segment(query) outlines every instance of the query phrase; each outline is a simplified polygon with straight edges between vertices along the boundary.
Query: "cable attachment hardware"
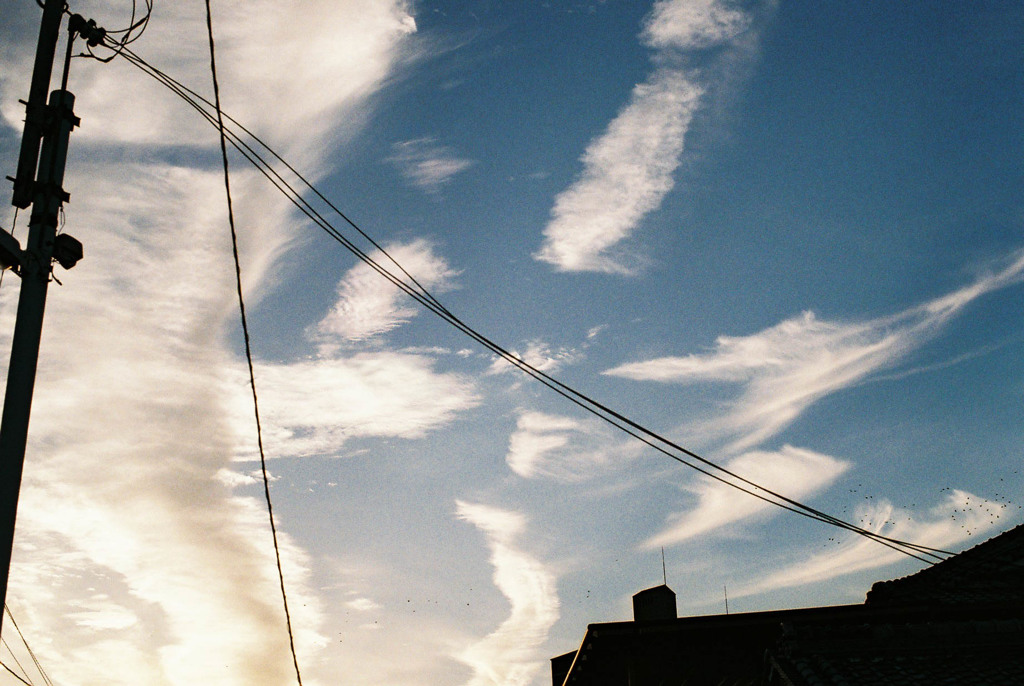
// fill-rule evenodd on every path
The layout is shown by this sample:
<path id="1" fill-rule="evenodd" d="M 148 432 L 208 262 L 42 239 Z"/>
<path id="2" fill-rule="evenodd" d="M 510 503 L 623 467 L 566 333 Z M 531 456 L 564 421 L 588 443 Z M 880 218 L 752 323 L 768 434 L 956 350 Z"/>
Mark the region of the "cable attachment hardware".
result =
<path id="1" fill-rule="evenodd" d="M 83 257 L 83 247 L 81 242 L 67 234 L 60 234 L 55 237 L 54 246 L 53 259 L 65 269 L 69 270 L 75 266 Z"/>
<path id="2" fill-rule="evenodd" d="M 86 40 L 88 46 L 93 47 L 100 45 L 106 37 L 107 31 L 103 28 L 98 26 L 95 20 L 91 19 L 87 20 L 81 15 L 73 14 L 69 21 L 68 30 L 73 33 L 76 33 Z"/>
<path id="3" fill-rule="evenodd" d="M 24 252 L 21 247 L 19 241 L 10 233 L 0 227 L 0 269 L 5 270 L 10 269 L 20 276 L 20 270 L 24 257 Z"/>

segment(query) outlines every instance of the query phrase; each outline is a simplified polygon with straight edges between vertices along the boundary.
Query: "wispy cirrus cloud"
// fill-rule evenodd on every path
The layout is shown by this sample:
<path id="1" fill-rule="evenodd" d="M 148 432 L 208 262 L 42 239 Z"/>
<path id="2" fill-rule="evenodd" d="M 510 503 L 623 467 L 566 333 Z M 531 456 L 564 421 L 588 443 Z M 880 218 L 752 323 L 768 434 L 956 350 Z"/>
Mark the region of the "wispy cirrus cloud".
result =
<path id="1" fill-rule="evenodd" d="M 392 153 L 386 160 L 396 165 L 406 179 L 415 186 L 430 193 L 436 193 L 459 173 L 469 168 L 474 163 L 470 160 L 461 158 L 450 148 L 441 144 L 432 136 L 393 143 Z"/>
<path id="2" fill-rule="evenodd" d="M 510 350 L 512 356 L 524 362 L 545 373 L 551 373 L 563 367 L 574 363 L 581 359 L 583 354 L 579 351 L 573 348 L 565 346 L 554 348 L 548 343 L 539 339 L 535 339 L 525 343 L 526 347 L 521 351 L 517 349 Z M 502 358 L 496 358 L 488 369 L 488 374 L 519 373 L 513 364 Z"/>
<path id="3" fill-rule="evenodd" d="M 65 660 L 44 659 L 53 678 L 91 683 L 110 680 L 109 663 L 95 662 L 92 653 L 121 654 L 136 670 L 131 676 L 155 683 L 186 683 L 191 679 L 215 679 L 222 683 L 244 683 L 261 673 L 287 679 L 287 643 L 279 604 L 269 600 L 278 588 L 272 548 L 266 544 L 270 534 L 262 501 L 231 496 L 222 486 L 185 474 L 195 463 L 181 462 L 163 467 L 175 475 L 190 516 L 181 515 L 183 506 L 154 475 L 120 453 L 88 449 L 43 462 L 40 477 L 23 488 L 19 524 L 19 549 L 12 575 L 11 597 L 15 607 L 29 606 L 33 635 L 60 636 L 60 640 L 36 646 L 44 656 L 58 646 Z M 309 559 L 284 531 L 279 531 L 279 544 L 296 625 L 296 643 L 300 654 L 310 658 L 324 641 L 317 628 L 322 623 L 321 605 L 308 583 Z M 111 458 L 132 482 L 132 488 L 120 486 L 116 479 L 104 479 L 89 488 L 57 488 L 52 476 L 69 468 L 65 460 L 74 462 L 78 469 Z M 226 623 L 245 630 L 218 631 Z M 220 657 L 206 660 L 201 656 L 213 653 Z"/>
<path id="4" fill-rule="evenodd" d="M 321 168 L 325 151 L 351 138 L 363 127 L 373 94 L 378 92 L 399 61 L 411 52 L 410 38 L 416 33 L 416 25 L 407 3 L 402 0 L 375 2 L 364 0 L 314 1 L 298 14 L 271 3 L 259 0 L 248 5 L 254 11 L 236 14 L 230 3 L 224 3 L 222 16 L 214 6 L 214 24 L 223 109 L 258 134 L 302 169 Z M 73 70 L 77 111 L 84 124 L 73 136 L 78 145 L 89 143 L 145 145 L 156 150 L 169 146 L 208 147 L 216 144 L 216 131 L 156 81 L 141 76 L 122 59 L 105 66 L 80 60 Z M 212 100 L 209 52 L 182 40 L 183 29 L 200 41 L 206 32 L 194 8 L 175 2 L 162 7 L 146 34 L 132 47 L 147 60 Z M 92 17 L 108 28 L 125 25 L 128 16 L 120 5 L 91 2 Z M 4 103 L 3 115 L 10 121 L 19 122 L 24 114 L 12 97 Z M 129 86 L 133 95 L 130 101 L 110 95 L 123 93 Z M 252 35 L 271 36 L 267 41 L 252 41 Z M 19 71 L 15 69 L 0 78 L 0 84 Z"/>
<path id="5" fill-rule="evenodd" d="M 644 43 L 650 47 L 660 49 L 674 48 L 684 50 L 708 48 L 728 41 L 750 28 L 752 18 L 747 12 L 730 7 L 730 3 L 719 0 L 660 0 L 654 7 L 646 19 L 642 36 Z"/>
<path id="6" fill-rule="evenodd" d="M 559 617 L 559 602 L 556 589 L 556 573 L 521 548 L 521 540 L 526 534 L 527 522 L 521 514 L 485 505 L 457 501 L 457 517 L 474 525 L 486 535 L 494 572 L 494 583 L 511 605 L 511 614 L 494 632 L 458 653 L 455 657 L 472 668 L 474 673 L 466 686 L 527 686 L 545 661 L 539 659 L 538 650 L 547 639 L 548 633 Z"/>
<path id="7" fill-rule="evenodd" d="M 648 81 L 634 88 L 632 101 L 611 123 L 606 133 L 591 143 L 583 156 L 584 170 L 580 179 L 556 198 L 551 220 L 544 231 L 544 243 L 534 257 L 563 271 L 594 271 L 612 273 L 630 273 L 636 269 L 619 257 L 609 255 L 608 250 L 632 234 L 641 219 L 657 207 L 674 185 L 673 174 L 678 166 L 686 133 L 703 91 L 685 72 L 667 69 L 656 72 Z"/>
<path id="8" fill-rule="evenodd" d="M 224 335 L 238 325 L 221 171 L 207 167 L 217 144 L 216 133 L 182 103 L 120 59 L 106 65 L 77 59 L 71 72 L 82 124 L 72 137 L 66 186 L 75 199 L 67 208 L 68 228 L 85 243 L 87 256 L 50 297 L 28 450 L 32 457 L 23 484 L 9 598 L 26 633 L 52 639 L 33 643 L 55 681 L 80 683 L 221 684 L 286 683 L 293 675 L 265 506 L 232 491 L 246 482 L 227 473 L 238 451 L 232 430 L 230 382 L 240 362 Z M 329 148 L 357 130 L 368 100 L 392 72 L 415 25 L 403 1 L 355 0 L 310 3 L 303 12 L 282 16 L 281 5 L 261 0 L 218 4 L 214 21 L 224 107 L 304 169 L 321 167 Z M 285 200 L 277 197 L 255 173 L 233 168 L 232 183 L 246 296 L 253 300 L 276 283 L 275 263 L 297 240 L 302 226 Z M 134 48 L 156 65 L 198 90 L 209 92 L 209 56 L 203 7 L 171 2 Z M 309 581 L 310 560 L 280 521 L 279 540 L 301 662 L 312 664 L 323 645 L 321 605 Z M 5 49 L 29 59 L 0 63 L 3 117 L 19 129 L 23 113 L 15 99 L 26 91 L 33 36 L 4 41 Z M 3 26 L 38 22 L 35 4 L 23 11 L 11 5 Z M 17 289 L 0 290 L 0 312 L 12 313 Z M 165 159 L 171 146 L 187 147 L 201 154 Z M 123 25 L 124 14 L 96 14 L 109 27 Z M 10 343 L 7 325 L 0 336 L 4 356 Z M 307 60 L 310 45 L 318 46 L 315 65 Z"/>
<path id="9" fill-rule="evenodd" d="M 777 452 L 757 451 L 744 454 L 728 462 L 725 466 L 728 470 L 765 487 L 795 499 L 802 499 L 826 488 L 850 468 L 849 463 L 826 455 L 786 445 Z M 644 542 L 643 547 L 650 549 L 677 544 L 717 529 L 755 517 L 779 512 L 773 505 L 714 480 L 704 477 L 689 489 L 698 499 L 697 505 L 687 512 L 670 515 L 664 528 Z M 757 489 L 752 489 L 757 493 L 765 494 Z"/>
<path id="10" fill-rule="evenodd" d="M 644 24 L 641 40 L 655 52 L 655 60 L 661 64 L 645 82 L 634 87 L 629 104 L 612 121 L 605 132 L 589 144 L 582 158 L 584 169 L 579 179 L 557 197 L 544 233 L 544 242 L 534 257 L 562 271 L 587 271 L 626 274 L 637 272 L 639 258 L 611 253 L 613 248 L 632 235 L 643 218 L 658 207 L 674 185 L 674 173 L 679 166 L 690 124 L 707 90 L 697 69 L 680 65 L 680 59 L 695 50 L 725 46 L 739 34 L 750 29 L 751 17 L 721 0 L 663 0 L 656 4 Z"/>
<path id="11" fill-rule="evenodd" d="M 348 271 L 337 285 L 338 300 L 332 309 L 315 327 L 315 333 L 330 349 L 337 338 L 349 341 L 361 341 L 387 332 L 399 326 L 418 314 L 422 309 L 405 294 L 364 263 L 359 263 Z M 408 243 L 385 246 L 385 251 L 408 271 L 423 287 L 436 293 L 443 293 L 452 288 L 452 280 L 457 274 L 443 257 L 437 255 L 429 241 L 418 239 Z M 376 250 L 370 256 L 391 271 L 397 271 L 392 261 Z"/>
<path id="12" fill-rule="evenodd" d="M 100 163 L 74 163 L 80 200 L 73 210 L 77 232 L 91 252 L 68 278 L 69 289 L 50 295 L 46 342 L 41 351 L 29 450 L 33 464 L 23 483 L 12 595 L 38 607 L 29 627 L 40 635 L 59 636 L 60 655 L 48 660 L 58 680 L 111 681 L 94 655 L 119 652 L 140 669 L 136 677 L 151 683 L 192 683 L 213 678 L 225 684 L 253 682 L 260 674 L 287 680 L 289 659 L 279 606 L 270 600 L 277 585 L 265 516 L 247 500 L 237 498 L 218 476 L 235 453 L 216 382 L 234 359 L 219 345 L 225 314 L 231 311 L 230 247 L 218 223 L 224 205 L 215 174 L 157 164 L 126 164 L 117 174 Z M 305 583 L 305 555 L 284 536 L 283 562 L 291 567 L 289 591 L 307 600 L 299 647 L 312 652 L 317 642 L 318 604 Z M 89 606 L 97 590 L 108 595 L 120 618 L 89 632 L 64 610 Z M 287 215 L 282 205 L 267 199 L 247 207 L 270 223 Z M 254 177 L 239 173 L 234 179 L 240 198 L 252 190 Z M 246 264 L 255 274 L 266 261 L 261 249 Z M 223 632 L 223 626 L 246 626 L 246 632 Z M 4 311 L 10 306 L 11 290 L 3 289 Z"/>
<path id="13" fill-rule="evenodd" d="M 943 550 L 952 550 L 967 541 L 982 542 L 982 535 L 997 528 L 996 516 L 1004 506 L 955 488 L 949 492 L 944 501 L 922 514 L 897 507 L 886 501 L 860 508 L 855 517 L 870 531 L 893 538 Z M 731 590 L 737 597 L 814 583 L 865 570 L 873 569 L 904 559 L 902 553 L 861 536 L 849 534 L 828 551 L 806 556 L 746 585 Z"/>
<path id="14" fill-rule="evenodd" d="M 609 428 L 597 420 L 585 421 L 565 416 L 553 415 L 535 411 L 521 411 L 517 420 L 516 428 L 510 437 L 506 460 L 511 471 L 524 478 L 548 478 L 566 482 L 579 481 L 594 477 L 612 461 L 613 453 L 622 459 L 633 452 L 634 445 L 621 446 L 614 439 Z"/>
<path id="15" fill-rule="evenodd" d="M 351 438 L 380 437 L 419 438 L 453 420 L 461 412 L 476 406 L 481 401 L 473 382 L 460 374 L 434 372 L 435 356 L 445 351 L 436 349 L 394 351 L 382 348 L 367 352 L 349 352 L 343 343 L 375 337 L 401 325 L 421 311 L 404 294 L 362 261 L 346 272 L 337 285 L 337 301 L 319 323 L 306 331 L 307 337 L 319 344 L 318 358 L 284 363 L 257 362 L 255 368 L 263 418 L 264 442 L 269 456 L 336 455 Z M 455 273 L 424 239 L 388 246 L 384 249 L 424 287 L 439 293 L 449 289 Z M 255 431 L 248 376 L 240 366 L 225 376 L 225 393 L 230 399 L 231 418 L 239 439 L 238 459 L 254 459 L 256 446 L 249 439 Z M 370 256 L 393 269 L 393 262 L 378 251 Z"/>
<path id="16" fill-rule="evenodd" d="M 713 419 L 705 429 L 732 438 L 728 451 L 739 452 L 760 444 L 789 425 L 813 403 L 830 394 L 859 383 L 873 373 L 892 366 L 937 333 L 950 320 L 981 295 L 1024 281 L 1024 255 L 1016 254 L 1004 267 L 944 296 L 888 317 L 860 322 L 824 322 L 808 312 L 750 336 L 718 338 L 713 352 L 665 357 L 622 365 L 604 372 L 609 375 L 638 380 L 671 383 L 727 382 L 740 385 L 743 390 L 721 418 Z"/>
<path id="17" fill-rule="evenodd" d="M 425 355 L 381 351 L 292 363 L 278 364 L 260 363 L 256 369 L 267 454 L 272 457 L 323 456 L 337 455 L 349 439 L 371 437 L 419 438 L 451 422 L 462 412 L 476 406 L 481 401 L 472 381 L 460 374 L 434 372 L 432 358 Z M 240 368 L 232 376 L 232 417 L 239 440 L 238 459 L 254 459 L 256 447 L 250 439 L 255 433 L 251 396 L 248 391 L 248 378 Z"/>

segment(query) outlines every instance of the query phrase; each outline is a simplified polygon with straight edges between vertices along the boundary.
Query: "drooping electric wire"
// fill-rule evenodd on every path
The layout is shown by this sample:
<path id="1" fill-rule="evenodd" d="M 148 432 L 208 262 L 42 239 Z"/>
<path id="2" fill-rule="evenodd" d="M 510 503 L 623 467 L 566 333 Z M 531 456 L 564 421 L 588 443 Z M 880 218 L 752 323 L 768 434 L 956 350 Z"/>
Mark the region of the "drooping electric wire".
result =
<path id="1" fill-rule="evenodd" d="M 215 47 L 212 25 L 212 16 L 210 0 L 205 0 L 211 70 L 220 140 L 228 214 L 234 261 L 238 300 L 256 424 L 257 437 L 265 496 L 273 541 L 273 545 L 291 653 L 298 685 L 302 685 L 284 579 L 277 533 L 274 518 L 260 420 L 259 407 L 249 333 L 244 303 L 241 272 L 230 185 L 229 163 L 227 154 L 225 129 L 221 111 L 219 89 L 216 66 Z"/>
<path id="2" fill-rule="evenodd" d="M 107 31 L 108 34 L 123 34 L 118 43 L 123 47 L 128 45 L 139 39 L 148 27 L 149 22 L 151 18 L 154 4 L 153 0 L 145 0 L 146 12 L 140 19 L 136 20 L 138 5 L 137 0 L 133 0 L 131 17 L 127 28 Z M 132 35 L 137 29 L 138 32 Z"/>
<path id="3" fill-rule="evenodd" d="M 325 230 L 359 256 L 366 261 L 366 254 L 359 251 L 358 248 L 353 248 L 350 243 L 346 243 L 346 238 L 337 236 L 337 230 L 332 226 L 326 224 L 321 215 L 304 201 L 296 190 L 289 185 L 276 171 L 269 167 L 264 159 L 253 151 L 252 147 L 243 141 L 237 135 L 232 138 L 232 143 L 245 156 L 263 173 L 270 179 L 272 183 L 288 197 L 296 206 Z M 411 296 L 421 302 L 424 306 L 445 318 L 451 317 L 451 313 L 446 310 L 442 307 L 432 307 L 430 302 L 437 303 L 437 301 L 431 296 L 427 298 L 410 287 L 403 287 L 402 283 L 396 278 L 389 278 L 388 273 L 377 265 L 371 264 L 377 271 L 401 288 Z M 202 98 L 195 99 L 187 94 L 191 92 L 183 87 L 174 85 L 173 79 L 167 82 L 168 77 L 157 70 L 151 71 L 147 69 L 148 65 L 140 64 L 136 64 L 141 68 L 145 70 L 157 79 L 162 81 L 169 87 L 176 92 L 188 102 L 202 114 L 206 115 L 201 104 Z M 532 374 L 535 372 L 540 375 L 541 381 L 550 386 L 554 384 L 557 389 L 559 382 L 548 377 L 548 381 L 544 381 L 542 377 L 547 376 L 537 370 L 532 370 L 528 369 L 529 365 L 526 365 L 501 349 L 492 347 L 491 348 L 494 352 L 505 357 L 511 362 L 525 371 Z M 879 541 L 886 538 L 874 532 L 867 531 L 846 523 L 836 518 L 832 518 L 831 523 L 857 532 Z M 951 554 L 947 552 L 907 543 L 896 539 L 888 539 L 893 542 L 910 546 L 927 555 L 934 553 Z M 691 453 L 691 457 L 704 462 L 714 469 L 721 471 L 732 476 L 729 472 L 713 464 L 703 460 L 699 455 L 694 457 Z M 769 494 L 777 496 L 779 495 L 753 484 L 751 485 Z M 473 337 L 477 333 L 467 328 L 462 331 Z M 490 342 L 481 337 L 476 339 L 487 347 Z M 461 322 L 449 320 L 448 321 L 460 329 Z M 686 451 L 679 446 L 671 445 L 673 447 L 682 451 L 686 454 L 690 454 L 690 451 Z M 653 437 L 663 441 L 665 440 L 655 434 L 649 434 Z M 829 516 L 822 513 L 817 513 L 826 517 L 821 521 L 828 521 Z M 645 433 L 650 433 L 643 429 L 643 427 L 637 427 Z M 937 559 L 941 559 L 941 555 L 932 555 Z M 678 459 L 678 456 L 668 455 L 674 459 Z M 248 134 L 258 141 L 258 139 L 250 133 Z M 774 502 L 775 505 L 782 506 L 779 502 Z M 266 147 L 260 140 L 259 142 L 261 146 Z M 343 217 L 347 221 L 352 222 L 347 217 Z M 813 510 L 807 514 L 814 515 Z M 308 183 L 303 178 L 302 181 L 308 185 Z M 573 389 L 566 389 L 574 393 Z M 754 492 L 750 494 L 758 497 Z M 730 485 L 737 487 L 735 483 Z M 625 430 L 621 425 L 619 428 Z M 798 503 L 792 502 L 803 507 Z M 429 292 L 425 295 L 429 296 Z M 816 516 L 813 518 L 821 518 Z"/>
<path id="4" fill-rule="evenodd" d="M 31 683 L 31 679 L 24 667 L 11 648 L 6 639 L 0 638 L 0 645 L 7 649 L 8 652 L 21 672 L 21 676 L 14 674 L 25 683 Z M 4 665 L 6 669 L 13 674 L 15 673 L 8 666 Z"/>
<path id="5" fill-rule="evenodd" d="M 568 400 L 670 458 L 715 480 L 775 506 L 860 535 L 931 565 L 954 553 L 947 551 L 900 540 L 863 528 L 790 498 L 747 479 L 652 431 L 534 367 L 474 329 L 453 314 L 404 270 L 391 256 L 268 145 L 227 114 L 222 117 L 236 125 L 238 132 L 225 126 L 226 137 L 241 155 L 251 163 L 291 202 L 316 225 L 386 279 L 422 305 L 468 336 Z M 278 172 L 257 147 L 279 162 L 334 212 L 399 269 L 408 281 L 393 273 L 346 237 L 304 198 L 301 193 Z M 215 106 L 200 95 L 148 63 L 132 51 L 126 49 L 120 54 L 138 68 L 170 89 L 214 125 L 219 126 L 210 109 Z M 238 131 L 249 137 L 250 143 Z"/>
<path id="6" fill-rule="evenodd" d="M 25 679 L 21 676 L 12 670 L 6 663 L 0 662 L 0 667 L 3 667 L 6 671 L 23 684 L 27 686 L 33 686 L 33 684 Z"/>
<path id="7" fill-rule="evenodd" d="M 255 134 L 227 113 L 221 112 L 222 116 L 236 126 L 268 154 L 279 162 L 299 180 L 303 186 L 316 195 L 328 208 L 339 216 L 394 265 L 420 292 L 442 311 L 447 312 L 443 305 L 435 298 L 378 243 L 326 197 L 286 160 L 266 144 Z M 127 50 L 123 56 L 130 62 L 174 92 L 213 125 L 217 126 L 216 120 L 210 112 L 203 108 L 203 104 L 212 110 L 214 106 L 208 99 L 143 60 L 133 52 Z M 278 181 L 271 180 L 282 193 L 296 195 L 292 201 L 304 206 L 303 211 L 316 211 L 284 179 L 268 162 L 239 136 L 229 129 L 228 135 L 231 142 L 262 174 L 274 176 Z M 324 220 L 320 224 L 322 229 L 330 232 L 333 228 Z"/>
<path id="8" fill-rule="evenodd" d="M 35 666 L 45 683 L 49 686 L 53 686 L 52 682 L 21 630 L 9 606 L 5 602 L 4 610 L 9 618 L 17 633 L 22 643 L 25 647 Z"/>

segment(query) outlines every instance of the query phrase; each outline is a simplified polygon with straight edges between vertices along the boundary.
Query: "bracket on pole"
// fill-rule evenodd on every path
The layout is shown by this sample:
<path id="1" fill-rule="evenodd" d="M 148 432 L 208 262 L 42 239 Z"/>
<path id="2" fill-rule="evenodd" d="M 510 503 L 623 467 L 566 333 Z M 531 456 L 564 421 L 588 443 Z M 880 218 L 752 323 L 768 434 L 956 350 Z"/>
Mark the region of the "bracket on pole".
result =
<path id="1" fill-rule="evenodd" d="M 97 25 L 96 21 L 92 19 L 86 20 L 82 15 L 74 14 L 69 18 L 69 30 L 72 34 L 76 33 L 86 40 L 87 44 L 91 47 L 95 47 L 101 44 L 105 38 L 107 34 L 105 29 Z"/>
<path id="2" fill-rule="evenodd" d="M 23 259 L 23 252 L 19 243 L 15 237 L 4 229 L 0 228 L 0 269 L 5 270 L 10 269 L 16 273 L 20 273 L 20 269 Z"/>

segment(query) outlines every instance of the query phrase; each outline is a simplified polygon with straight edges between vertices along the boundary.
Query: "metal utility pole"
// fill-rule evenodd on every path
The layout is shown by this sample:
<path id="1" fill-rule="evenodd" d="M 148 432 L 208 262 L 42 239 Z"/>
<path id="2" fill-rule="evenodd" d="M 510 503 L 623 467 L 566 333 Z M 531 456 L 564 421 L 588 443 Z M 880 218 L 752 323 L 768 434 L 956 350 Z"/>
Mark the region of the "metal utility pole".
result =
<path id="1" fill-rule="evenodd" d="M 54 259 L 67 269 L 81 258 L 81 243 L 67 235 L 57 235 L 58 217 L 61 206 L 69 197 L 62 187 L 70 131 L 79 123 L 73 112 L 74 96 L 62 87 L 50 94 L 48 104 L 46 99 L 66 0 L 45 0 L 30 90 L 17 173 L 14 182 L 13 205 L 23 209 L 32 206 L 27 244 L 24 249 L 9 233 L 0 229 L 0 265 L 18 274 L 22 279 L 0 430 L 0 597 L 5 599 L 13 544 L 15 523 L 47 289 Z M 68 59 L 71 52 L 69 35 Z"/>

